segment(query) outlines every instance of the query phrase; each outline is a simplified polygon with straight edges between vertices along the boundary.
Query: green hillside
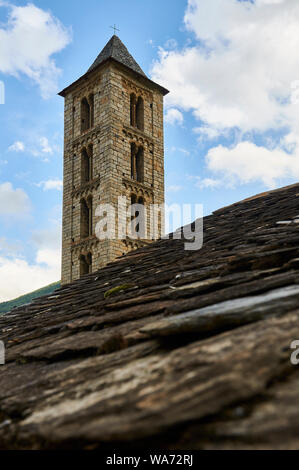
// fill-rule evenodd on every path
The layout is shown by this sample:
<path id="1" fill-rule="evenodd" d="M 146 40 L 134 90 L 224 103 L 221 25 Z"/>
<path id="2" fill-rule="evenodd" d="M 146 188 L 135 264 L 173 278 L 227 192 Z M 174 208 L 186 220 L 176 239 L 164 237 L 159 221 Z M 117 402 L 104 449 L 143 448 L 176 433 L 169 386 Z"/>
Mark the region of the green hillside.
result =
<path id="1" fill-rule="evenodd" d="M 6 313 L 16 306 L 21 306 L 29 303 L 34 299 L 42 296 L 51 294 L 52 292 L 60 287 L 60 281 L 55 283 L 54 283 L 30 293 L 24 295 L 16 299 L 9 301 L 1 303 L 0 304 L 0 314 Z"/>

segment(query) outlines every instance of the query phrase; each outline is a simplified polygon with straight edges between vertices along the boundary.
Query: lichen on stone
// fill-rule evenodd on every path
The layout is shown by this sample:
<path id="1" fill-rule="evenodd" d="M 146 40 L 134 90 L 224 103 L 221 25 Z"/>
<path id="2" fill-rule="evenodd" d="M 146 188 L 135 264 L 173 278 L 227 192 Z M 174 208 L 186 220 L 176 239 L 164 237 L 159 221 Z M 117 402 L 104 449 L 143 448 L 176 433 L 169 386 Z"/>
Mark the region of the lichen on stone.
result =
<path id="1" fill-rule="evenodd" d="M 131 289 L 135 287 L 133 284 L 122 284 L 124 285 L 117 286 L 109 290 L 104 293 L 104 298 L 106 299 L 114 295 L 116 295 L 126 290 Z"/>

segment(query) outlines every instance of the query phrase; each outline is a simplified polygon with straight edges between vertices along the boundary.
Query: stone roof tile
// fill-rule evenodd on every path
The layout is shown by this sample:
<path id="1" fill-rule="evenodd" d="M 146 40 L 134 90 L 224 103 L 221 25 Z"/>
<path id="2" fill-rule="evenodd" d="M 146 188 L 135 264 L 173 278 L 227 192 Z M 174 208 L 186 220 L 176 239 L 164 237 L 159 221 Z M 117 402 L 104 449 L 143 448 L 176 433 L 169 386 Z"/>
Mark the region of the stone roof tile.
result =
<path id="1" fill-rule="evenodd" d="M 135 448 L 178 449 L 298 449 L 299 395 L 298 368 L 290 362 L 292 341 L 299 339 L 299 184 L 251 198 L 224 208 L 204 218 L 204 242 L 201 251 L 184 251 L 184 240 L 164 239 L 132 252 L 95 273 L 87 275 L 49 295 L 0 317 L 0 338 L 6 346 L 6 364 L 0 367 L 0 449 L 78 449 L 97 448 L 102 450 Z"/>
<path id="2" fill-rule="evenodd" d="M 115 60 L 136 72 L 146 77 L 146 75 L 141 68 L 137 63 L 126 47 L 119 38 L 114 34 L 109 41 L 100 53 L 94 62 L 88 70 L 89 72 L 108 59 L 111 58 Z"/>

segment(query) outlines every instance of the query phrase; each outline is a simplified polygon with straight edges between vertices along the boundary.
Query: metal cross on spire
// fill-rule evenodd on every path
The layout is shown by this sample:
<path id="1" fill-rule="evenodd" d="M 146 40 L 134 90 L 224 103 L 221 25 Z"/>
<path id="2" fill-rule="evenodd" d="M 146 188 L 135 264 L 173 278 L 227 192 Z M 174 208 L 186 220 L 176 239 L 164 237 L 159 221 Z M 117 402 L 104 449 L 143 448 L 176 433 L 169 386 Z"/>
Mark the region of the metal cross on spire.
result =
<path id="1" fill-rule="evenodd" d="M 116 33 L 116 31 L 120 31 L 121 30 L 117 29 L 116 25 L 114 23 L 114 26 L 110 26 L 110 28 L 114 30 L 114 36 Z"/>

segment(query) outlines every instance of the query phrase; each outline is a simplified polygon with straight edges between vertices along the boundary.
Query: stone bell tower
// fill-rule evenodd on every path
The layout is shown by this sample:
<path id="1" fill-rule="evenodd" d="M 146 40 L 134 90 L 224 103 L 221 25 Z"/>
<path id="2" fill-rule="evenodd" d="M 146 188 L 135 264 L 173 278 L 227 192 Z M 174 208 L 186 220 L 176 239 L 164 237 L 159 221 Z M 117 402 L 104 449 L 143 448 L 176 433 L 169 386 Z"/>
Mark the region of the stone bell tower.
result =
<path id="1" fill-rule="evenodd" d="M 125 196 L 130 203 L 138 203 L 146 206 L 164 203 L 164 152 L 163 129 L 163 97 L 169 92 L 148 78 L 117 36 L 113 35 L 88 71 L 80 78 L 62 91 L 60 95 L 65 98 L 63 221 L 62 248 L 62 284 L 66 284 L 88 273 L 94 272 L 116 258 L 149 241 L 129 238 L 99 240 L 94 233 L 97 222 L 96 209 L 99 204 L 109 204 L 117 207 L 119 196 Z"/>

